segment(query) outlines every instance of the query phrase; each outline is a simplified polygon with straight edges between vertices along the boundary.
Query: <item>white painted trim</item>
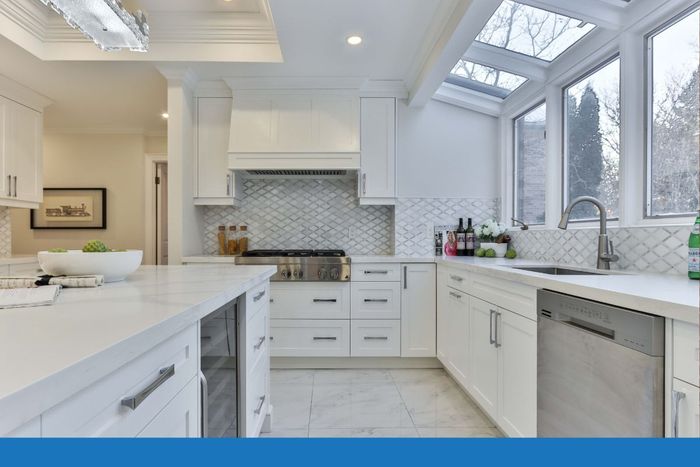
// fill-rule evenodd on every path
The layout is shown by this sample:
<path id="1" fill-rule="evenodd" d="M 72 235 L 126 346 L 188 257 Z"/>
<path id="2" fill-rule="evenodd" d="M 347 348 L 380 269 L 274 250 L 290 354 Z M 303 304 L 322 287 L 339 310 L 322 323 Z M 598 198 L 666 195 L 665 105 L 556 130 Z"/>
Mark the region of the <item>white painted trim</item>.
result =
<path id="1" fill-rule="evenodd" d="M 50 99 L 26 87 L 21 84 L 2 75 L 0 75 L 0 95 L 6 98 L 37 111 L 42 114 L 45 107 L 49 106 L 52 102 Z"/>
<path id="2" fill-rule="evenodd" d="M 369 369 L 373 368 L 386 369 L 416 368 L 423 369 L 430 369 L 443 368 L 442 364 L 435 358 L 430 357 L 414 358 L 388 357 L 271 357 L 271 369 L 335 369 L 344 368 Z"/>
<path id="3" fill-rule="evenodd" d="M 502 113 L 502 104 L 500 99 L 447 83 L 443 83 L 432 97 L 432 99 L 495 117 L 499 117 Z"/>
<path id="4" fill-rule="evenodd" d="M 582 2 L 579 0 L 518 0 L 519 3 L 554 12 L 591 23 L 603 28 L 616 30 L 620 28 L 622 24 L 622 20 L 623 10 L 612 5 L 609 5 L 598 2 Z"/>
<path id="5" fill-rule="evenodd" d="M 463 56 L 464 59 L 492 67 L 527 78 L 534 81 L 545 82 L 547 78 L 547 62 L 528 56 L 511 52 L 505 49 L 475 41 Z"/>
<path id="6" fill-rule="evenodd" d="M 145 154 L 144 187 L 145 187 L 144 196 L 145 215 L 144 222 L 145 235 L 144 242 L 144 264 L 155 264 L 155 245 L 153 241 L 156 232 L 155 225 L 156 209 L 153 188 L 154 180 L 156 176 L 156 163 L 168 162 L 167 154 L 158 153 L 156 154 Z"/>
<path id="7" fill-rule="evenodd" d="M 360 89 L 366 81 L 364 78 L 302 77 L 262 77 L 222 77 L 223 81 L 228 85 L 231 90 L 235 92 L 246 91 L 257 91 L 268 90 L 272 91 L 281 90 L 304 90 L 308 91 L 327 90 L 351 90 L 356 91 Z"/>

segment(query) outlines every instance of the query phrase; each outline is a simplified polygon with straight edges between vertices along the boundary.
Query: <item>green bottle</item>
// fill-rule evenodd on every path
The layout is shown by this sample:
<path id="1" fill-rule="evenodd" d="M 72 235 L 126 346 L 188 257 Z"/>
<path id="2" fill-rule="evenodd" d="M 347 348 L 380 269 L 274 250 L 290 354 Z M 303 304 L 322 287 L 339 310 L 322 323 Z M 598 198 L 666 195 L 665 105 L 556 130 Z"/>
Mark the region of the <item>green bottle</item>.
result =
<path id="1" fill-rule="evenodd" d="M 699 213 L 692 228 L 688 243 L 689 250 L 688 263 L 688 277 L 691 279 L 700 280 L 700 213 Z"/>

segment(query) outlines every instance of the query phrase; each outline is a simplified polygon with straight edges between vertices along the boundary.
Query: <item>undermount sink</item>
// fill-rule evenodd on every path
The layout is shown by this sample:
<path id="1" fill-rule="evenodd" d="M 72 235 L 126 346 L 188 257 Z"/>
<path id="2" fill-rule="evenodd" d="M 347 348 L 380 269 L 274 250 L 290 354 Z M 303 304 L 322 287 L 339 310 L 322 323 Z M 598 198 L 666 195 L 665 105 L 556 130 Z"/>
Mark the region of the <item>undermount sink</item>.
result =
<path id="1" fill-rule="evenodd" d="M 597 271 L 589 271 L 566 268 L 562 267 L 548 266 L 513 266 L 510 268 L 521 270 L 545 274 L 552 275 L 609 275 L 609 272 Z"/>

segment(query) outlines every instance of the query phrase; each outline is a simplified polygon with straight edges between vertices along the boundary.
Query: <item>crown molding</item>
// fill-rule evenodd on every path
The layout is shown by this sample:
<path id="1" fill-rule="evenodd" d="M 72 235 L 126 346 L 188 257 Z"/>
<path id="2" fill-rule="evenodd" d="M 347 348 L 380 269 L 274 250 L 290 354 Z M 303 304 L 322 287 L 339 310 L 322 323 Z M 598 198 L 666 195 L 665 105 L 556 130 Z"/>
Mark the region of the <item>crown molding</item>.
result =
<path id="1" fill-rule="evenodd" d="M 223 81 L 227 84 L 232 91 L 253 90 L 359 90 L 366 80 L 363 78 L 321 77 L 222 77 Z"/>
<path id="2" fill-rule="evenodd" d="M 393 97 L 399 99 L 404 99 L 408 98 L 408 90 L 404 81 L 400 80 L 377 80 L 367 79 L 359 89 L 360 97 Z"/>
<path id="3" fill-rule="evenodd" d="M 198 78 L 196 74 L 192 68 L 184 66 L 163 64 L 156 67 L 161 74 L 165 77 L 169 85 L 181 85 L 190 90 L 195 90 L 197 86 Z"/>
<path id="4" fill-rule="evenodd" d="M 502 113 L 503 105 L 500 99 L 485 95 L 447 83 L 443 83 L 432 97 L 432 99 L 495 117 L 499 117 Z"/>
<path id="5" fill-rule="evenodd" d="M 50 99 L 24 86 L 19 83 L 0 74 L 0 95 L 6 98 L 43 113 L 44 109 L 52 103 Z"/>

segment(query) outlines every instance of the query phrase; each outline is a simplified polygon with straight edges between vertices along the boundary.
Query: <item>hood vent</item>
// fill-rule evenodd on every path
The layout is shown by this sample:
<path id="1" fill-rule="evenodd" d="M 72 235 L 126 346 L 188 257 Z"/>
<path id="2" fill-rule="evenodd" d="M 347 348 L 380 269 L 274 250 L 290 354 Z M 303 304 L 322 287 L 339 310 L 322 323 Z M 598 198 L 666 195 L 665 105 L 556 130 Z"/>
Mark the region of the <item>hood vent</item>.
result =
<path id="1" fill-rule="evenodd" d="M 245 170 L 246 175 L 250 177 L 266 178 L 271 177 L 278 178 L 315 177 L 324 177 L 343 178 L 348 176 L 348 170 L 336 169 L 253 169 L 251 170 Z"/>

